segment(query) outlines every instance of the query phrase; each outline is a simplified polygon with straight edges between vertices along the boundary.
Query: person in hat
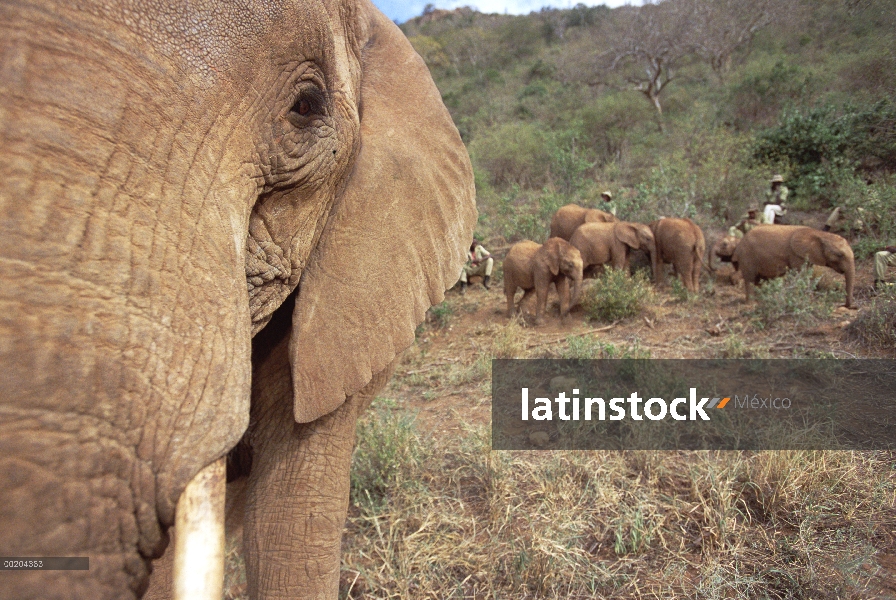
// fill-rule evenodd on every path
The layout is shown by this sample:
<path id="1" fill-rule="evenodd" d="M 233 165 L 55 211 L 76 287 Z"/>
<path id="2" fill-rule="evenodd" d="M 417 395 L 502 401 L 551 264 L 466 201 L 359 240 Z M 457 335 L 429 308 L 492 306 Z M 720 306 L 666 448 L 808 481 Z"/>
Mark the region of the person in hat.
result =
<path id="1" fill-rule="evenodd" d="M 472 276 L 483 276 L 482 283 L 486 290 L 490 289 L 489 284 L 494 261 L 490 254 L 475 237 L 467 254 L 467 260 L 460 277 L 461 287 L 461 293 L 465 294 L 468 283 L 468 278 Z"/>
<path id="2" fill-rule="evenodd" d="M 784 184 L 783 175 L 777 174 L 772 178 L 770 190 L 767 191 L 761 223 L 773 224 L 779 221 L 778 217 L 782 217 L 786 212 L 785 202 L 789 193 L 788 189 Z"/>
<path id="3" fill-rule="evenodd" d="M 742 238 L 746 233 L 756 226 L 762 224 L 759 215 L 759 210 L 755 207 L 750 207 L 737 224 L 730 227 L 728 231 L 728 235 L 738 238 Z"/>
<path id="4" fill-rule="evenodd" d="M 604 207 L 605 211 L 611 214 L 615 217 L 616 215 L 617 208 L 615 203 L 612 199 L 612 195 L 610 191 L 605 191 L 601 193 L 601 197 L 604 202 Z"/>

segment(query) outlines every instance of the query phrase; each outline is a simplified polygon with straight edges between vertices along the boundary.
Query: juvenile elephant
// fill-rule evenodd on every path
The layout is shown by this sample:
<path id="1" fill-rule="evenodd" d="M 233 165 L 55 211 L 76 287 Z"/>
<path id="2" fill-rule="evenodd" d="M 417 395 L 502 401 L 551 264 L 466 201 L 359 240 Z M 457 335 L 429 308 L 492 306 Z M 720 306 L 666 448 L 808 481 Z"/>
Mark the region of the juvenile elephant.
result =
<path id="1" fill-rule="evenodd" d="M 845 306 L 852 307 L 855 270 L 853 252 L 848 242 L 841 236 L 802 226 L 776 225 L 761 225 L 750 230 L 737 245 L 731 259 L 732 263 L 743 275 L 747 302 L 752 298 L 753 286 L 764 280 L 782 276 L 790 268 L 800 269 L 805 263 L 828 267 L 845 276 L 846 299 Z"/>
<path id="2" fill-rule="evenodd" d="M 649 255 L 654 276 L 657 271 L 657 248 L 651 228 L 644 224 L 631 222 L 617 222 L 615 223 L 586 223 L 577 228 L 569 242 L 580 251 L 585 269 L 593 265 L 609 265 L 618 269 L 627 268 L 629 255 L 632 250 L 643 250 Z"/>
<path id="3" fill-rule="evenodd" d="M 550 228 L 550 237 L 558 237 L 568 241 L 578 227 L 584 223 L 598 222 L 601 223 L 611 223 L 619 221 L 614 215 L 597 209 L 592 209 L 586 208 L 573 204 L 569 204 L 559 208 L 552 218 Z"/>
<path id="4" fill-rule="evenodd" d="M 671 263 L 687 289 L 692 292 L 699 292 L 699 280 L 705 252 L 705 239 L 701 228 L 689 218 L 663 218 L 649 224 L 655 239 L 657 256 L 656 263 L 656 285 L 661 286 L 664 280 L 664 264 Z"/>
<path id="5" fill-rule="evenodd" d="M 729 235 L 725 235 L 714 243 L 708 257 L 708 267 L 712 273 L 717 273 L 717 266 L 714 259 L 718 259 L 722 263 L 730 263 L 737 245 L 741 238 Z M 738 285 L 742 278 L 741 272 L 736 269 L 730 274 L 729 282 L 733 285 Z"/>
<path id="6" fill-rule="evenodd" d="M 240 440 L 252 450 L 247 487 L 244 548 L 250 598 L 337 598 L 341 536 L 348 504 L 349 474 L 356 417 L 390 376 L 396 356 L 413 343 L 415 327 L 457 278 L 476 219 L 472 170 L 468 155 L 425 65 L 399 28 L 367 0 L 152 0 L 2 0 L 0 12 L 0 556 L 89 556 L 89 570 L 3 572 L 0 598 L 134 599 L 145 592 L 153 560 L 165 552 L 174 522 L 178 572 L 209 586 L 179 592 L 188 598 L 222 597 L 223 463 Z M 193 544 L 187 529 L 197 513 L 212 517 L 204 527 L 212 537 Z"/>
<path id="7" fill-rule="evenodd" d="M 711 251 L 709 259 L 709 265 L 711 270 L 715 270 L 713 258 L 717 258 L 722 262 L 730 263 L 735 250 L 741 238 L 729 235 L 725 235 L 714 244 Z"/>
<path id="8" fill-rule="evenodd" d="M 536 296 L 536 324 L 542 324 L 551 282 L 555 283 L 560 300 L 560 311 L 561 319 L 565 319 L 570 309 L 578 300 L 582 282 L 583 264 L 580 252 L 568 242 L 559 238 L 550 238 L 543 245 L 527 240 L 517 243 L 508 252 L 503 263 L 504 279 L 504 289 L 507 301 L 507 317 L 512 317 L 515 311 L 514 298 L 518 287 L 525 291 L 519 305 L 521 306 L 534 289 Z M 572 281 L 572 289 L 570 292 L 570 281 Z"/>

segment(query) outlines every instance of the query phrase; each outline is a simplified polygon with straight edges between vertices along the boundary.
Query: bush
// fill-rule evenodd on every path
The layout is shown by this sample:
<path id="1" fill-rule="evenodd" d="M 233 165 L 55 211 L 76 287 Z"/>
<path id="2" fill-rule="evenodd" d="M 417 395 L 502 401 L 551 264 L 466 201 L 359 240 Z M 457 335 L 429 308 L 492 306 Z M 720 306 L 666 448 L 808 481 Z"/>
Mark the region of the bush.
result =
<path id="1" fill-rule="evenodd" d="M 785 112 L 777 125 L 758 134 L 753 150 L 754 159 L 765 164 L 790 167 L 793 173 L 792 186 L 802 201 L 824 198 L 830 205 L 840 201 L 837 193 L 840 183 L 858 170 L 892 172 L 896 169 L 896 105 L 889 101 L 884 100 L 868 106 L 845 105 L 840 108 L 830 105 L 810 109 Z"/>
<path id="2" fill-rule="evenodd" d="M 896 286 L 889 285 L 874 299 L 870 308 L 864 311 L 851 323 L 846 327 L 845 334 L 848 339 L 866 346 L 893 350 L 896 346 Z"/>
<path id="3" fill-rule="evenodd" d="M 841 291 L 818 291 L 818 284 L 821 278 L 814 275 L 812 267 L 808 265 L 799 270 L 790 270 L 782 277 L 766 281 L 761 285 L 755 288 L 756 306 L 750 313 L 760 328 L 770 327 L 782 322 L 804 326 L 813 324 L 830 315 L 842 295 Z"/>
<path id="4" fill-rule="evenodd" d="M 610 322 L 634 316 L 643 312 L 646 306 L 654 301 L 655 293 L 644 271 L 638 271 L 631 277 L 623 270 L 609 268 L 584 290 L 582 304 L 588 317 L 592 319 Z"/>

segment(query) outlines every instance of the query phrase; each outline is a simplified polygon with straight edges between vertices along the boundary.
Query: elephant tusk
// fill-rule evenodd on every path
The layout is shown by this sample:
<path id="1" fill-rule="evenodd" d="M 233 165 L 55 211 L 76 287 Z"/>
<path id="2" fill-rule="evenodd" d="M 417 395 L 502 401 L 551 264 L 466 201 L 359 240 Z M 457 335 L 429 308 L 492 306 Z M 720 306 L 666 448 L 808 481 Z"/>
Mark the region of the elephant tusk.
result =
<path id="1" fill-rule="evenodd" d="M 224 526 L 226 467 L 226 457 L 222 457 L 201 470 L 187 486 L 178 501 L 176 509 L 173 588 L 175 600 L 220 600 L 223 595 L 224 556 L 225 534 Z"/>

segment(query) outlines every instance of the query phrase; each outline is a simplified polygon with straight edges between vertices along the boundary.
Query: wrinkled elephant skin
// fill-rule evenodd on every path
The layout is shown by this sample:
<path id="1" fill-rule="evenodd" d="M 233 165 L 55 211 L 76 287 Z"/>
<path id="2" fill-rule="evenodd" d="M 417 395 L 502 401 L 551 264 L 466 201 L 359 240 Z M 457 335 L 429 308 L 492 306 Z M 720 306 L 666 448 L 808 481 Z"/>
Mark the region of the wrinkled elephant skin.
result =
<path id="1" fill-rule="evenodd" d="M 470 159 L 425 66 L 399 29 L 366 0 L 288 0 L 253 3 L 203 0 L 176 2 L 2 0 L 0 15 L 0 370 L 0 556 L 90 556 L 90 571 L 6 572 L 0 598 L 135 598 L 146 589 L 152 560 L 164 552 L 180 494 L 196 474 L 230 452 L 242 438 L 253 453 L 246 553 L 252 597 L 336 597 L 341 524 L 344 519 L 353 420 L 391 371 L 395 356 L 413 342 L 415 327 L 456 279 L 476 218 Z M 280 307 L 275 344 L 251 344 Z M 306 523 L 268 541 L 274 512 L 279 523 Z M 274 404 L 279 423 L 257 417 L 256 403 Z M 269 390 L 265 373 L 279 373 Z"/>

